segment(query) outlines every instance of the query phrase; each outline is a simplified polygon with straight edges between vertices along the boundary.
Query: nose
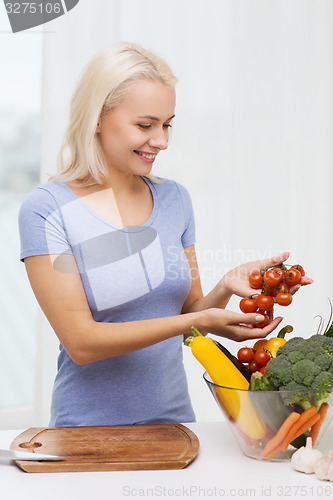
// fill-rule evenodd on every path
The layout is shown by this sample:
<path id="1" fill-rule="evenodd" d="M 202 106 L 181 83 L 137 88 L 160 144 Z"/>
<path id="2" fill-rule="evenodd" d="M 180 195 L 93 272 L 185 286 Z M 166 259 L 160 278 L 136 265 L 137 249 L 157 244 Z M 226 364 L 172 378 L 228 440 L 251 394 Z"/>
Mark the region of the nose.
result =
<path id="1" fill-rule="evenodd" d="M 156 129 L 149 139 L 148 143 L 152 148 L 156 148 L 160 150 L 164 150 L 167 149 L 169 140 L 169 127 L 166 128 L 162 127 L 164 128 L 159 129 L 161 128 Z"/>

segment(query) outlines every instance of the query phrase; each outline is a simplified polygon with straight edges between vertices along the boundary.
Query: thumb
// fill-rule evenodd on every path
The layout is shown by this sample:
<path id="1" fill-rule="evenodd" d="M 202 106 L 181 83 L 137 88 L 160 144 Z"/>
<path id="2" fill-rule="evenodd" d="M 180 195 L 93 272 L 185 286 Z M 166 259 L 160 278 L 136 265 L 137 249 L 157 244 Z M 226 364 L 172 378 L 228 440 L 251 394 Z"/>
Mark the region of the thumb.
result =
<path id="1" fill-rule="evenodd" d="M 282 253 L 261 261 L 261 268 L 266 270 L 267 269 L 274 266 L 279 265 L 286 261 L 289 257 L 289 255 L 290 255 L 288 251 Z"/>

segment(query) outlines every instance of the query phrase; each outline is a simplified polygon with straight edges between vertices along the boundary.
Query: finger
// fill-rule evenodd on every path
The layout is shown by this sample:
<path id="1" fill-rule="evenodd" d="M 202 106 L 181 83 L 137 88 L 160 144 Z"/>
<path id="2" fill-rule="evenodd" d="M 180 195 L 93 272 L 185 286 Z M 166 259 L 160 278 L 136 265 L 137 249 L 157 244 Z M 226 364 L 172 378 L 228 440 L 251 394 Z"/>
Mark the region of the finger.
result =
<path id="1" fill-rule="evenodd" d="M 273 309 L 272 309 L 268 311 L 267 310 L 267 315 L 269 319 L 270 323 L 273 319 L 274 317 Z"/>
<path id="2" fill-rule="evenodd" d="M 243 286 L 245 287 L 241 289 L 243 290 L 239 290 L 239 294 L 237 293 L 240 297 L 251 297 L 256 298 L 257 295 L 259 295 L 260 291 L 259 289 L 255 289 L 249 286 Z"/>
<path id="3" fill-rule="evenodd" d="M 290 287 L 290 293 L 293 294 L 298 291 L 301 287 L 302 286 L 308 285 L 313 283 L 314 281 L 313 279 L 303 276 L 299 284 L 295 285 Z"/>
<path id="4" fill-rule="evenodd" d="M 311 284 L 315 281 L 313 279 L 306 276 L 303 276 L 301 279 L 300 283 L 302 286 L 305 285 Z"/>
<path id="5" fill-rule="evenodd" d="M 266 259 L 261 260 L 260 263 L 261 269 L 265 270 L 271 267 L 279 265 L 286 261 L 289 257 L 289 255 L 290 255 L 288 251 L 282 253 Z"/>
<path id="6" fill-rule="evenodd" d="M 279 316 L 280 317 L 276 317 L 270 324 L 263 328 L 260 328 L 260 323 L 255 329 L 251 330 L 256 333 L 257 333 L 258 330 L 258 336 L 262 335 L 264 332 L 264 336 L 266 336 L 270 333 L 280 324 L 283 319 L 283 317 Z"/>
<path id="7" fill-rule="evenodd" d="M 301 287 L 301 285 L 299 284 L 297 285 L 291 286 L 289 289 L 290 294 L 292 294 L 292 295 L 298 291 Z"/>
<path id="8" fill-rule="evenodd" d="M 237 341 L 244 341 L 252 339 L 258 339 L 267 337 L 275 328 L 279 325 L 283 318 L 281 317 L 276 317 L 270 324 L 263 328 L 260 328 L 259 325 L 254 327 L 251 325 L 247 325 L 241 326 L 243 325 L 232 326 L 231 329 L 234 330 L 234 334 L 231 338 Z"/>
<path id="9" fill-rule="evenodd" d="M 259 327 L 260 329 L 260 322 L 262 323 L 264 319 L 265 319 L 263 315 L 255 313 L 251 313 L 239 314 L 235 313 L 235 316 L 232 318 L 230 318 L 230 324 L 235 325 L 243 324 L 246 325 L 254 325 Z"/>
<path id="10" fill-rule="evenodd" d="M 251 339 L 264 338 L 272 332 L 281 322 L 283 318 L 281 317 L 276 317 L 270 324 L 263 328 L 260 328 L 259 323 L 256 327 L 252 328 L 247 327 L 249 326 L 244 326 L 243 329 L 244 334 L 247 335 L 247 339 Z"/>

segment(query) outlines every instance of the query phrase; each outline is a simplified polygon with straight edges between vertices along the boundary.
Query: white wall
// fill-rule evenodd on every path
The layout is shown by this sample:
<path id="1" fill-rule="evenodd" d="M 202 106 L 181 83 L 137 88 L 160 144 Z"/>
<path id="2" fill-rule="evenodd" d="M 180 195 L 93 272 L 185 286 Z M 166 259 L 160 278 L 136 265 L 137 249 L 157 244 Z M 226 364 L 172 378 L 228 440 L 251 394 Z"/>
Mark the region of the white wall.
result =
<path id="1" fill-rule="evenodd" d="M 309 275 L 315 279 L 315 284 L 301 291 L 289 308 L 276 310 L 284 315 L 286 322 L 294 325 L 296 334 L 307 336 L 314 332 L 318 323 L 313 319 L 316 313 L 328 317 L 329 310 L 327 296 L 333 297 L 331 280 L 332 272 L 332 134 L 333 130 L 332 101 L 332 34 L 333 4 L 328 0 L 281 0 L 191 0 L 172 1 L 154 0 L 124 0 L 120 2 L 105 0 L 81 0 L 78 6 L 69 14 L 52 23 L 54 32 L 45 34 L 44 82 L 48 89 L 44 96 L 44 121 L 43 172 L 54 170 L 55 156 L 66 121 L 69 97 L 83 65 L 98 48 L 118 40 L 133 40 L 157 51 L 166 58 L 179 78 L 176 118 L 170 149 L 162 155 L 155 169 L 158 174 L 175 179 L 187 186 L 192 196 L 197 224 L 197 247 L 204 291 L 208 292 L 226 270 L 242 261 L 265 257 L 285 249 L 291 251 L 290 263 L 302 263 Z M 185 358 L 190 388 L 198 420 L 216 420 L 222 417 L 202 379 L 202 369 L 186 349 Z M 241 346 L 226 341 L 226 345 L 234 352 Z M 238 310 L 238 299 L 233 299 L 229 307 Z M 55 352 L 50 349 L 48 355 L 51 359 Z"/>

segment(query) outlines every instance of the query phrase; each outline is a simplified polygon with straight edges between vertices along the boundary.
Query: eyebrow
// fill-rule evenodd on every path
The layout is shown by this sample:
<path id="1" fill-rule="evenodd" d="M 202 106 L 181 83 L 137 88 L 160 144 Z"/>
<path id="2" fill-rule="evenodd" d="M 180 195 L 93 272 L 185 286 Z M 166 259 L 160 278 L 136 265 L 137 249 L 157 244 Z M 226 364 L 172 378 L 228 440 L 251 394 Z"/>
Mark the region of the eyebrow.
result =
<path id="1" fill-rule="evenodd" d="M 156 121 L 159 121 L 159 118 L 149 115 L 146 115 L 142 116 L 138 116 L 139 119 L 148 119 Z M 167 121 L 172 120 L 175 116 L 175 114 L 166 120 L 164 121 Z"/>

